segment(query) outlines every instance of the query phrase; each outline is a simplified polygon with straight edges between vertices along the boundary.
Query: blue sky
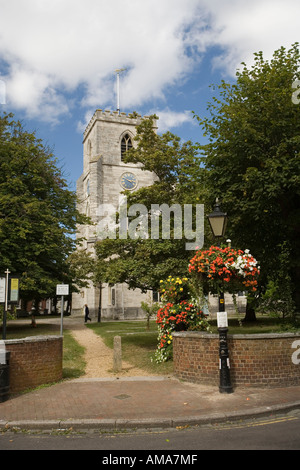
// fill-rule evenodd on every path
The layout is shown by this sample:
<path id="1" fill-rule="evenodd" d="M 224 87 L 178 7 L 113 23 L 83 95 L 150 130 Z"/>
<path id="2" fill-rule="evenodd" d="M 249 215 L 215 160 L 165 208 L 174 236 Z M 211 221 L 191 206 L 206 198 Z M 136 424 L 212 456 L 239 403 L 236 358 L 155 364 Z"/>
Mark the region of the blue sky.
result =
<path id="1" fill-rule="evenodd" d="M 192 116 L 191 110 L 201 116 L 205 116 L 207 103 L 213 97 L 209 84 L 218 84 L 221 80 L 234 81 L 236 70 L 243 60 L 250 66 L 253 61 L 253 53 L 262 50 L 266 59 L 270 59 L 274 51 L 282 46 L 289 48 L 294 42 L 300 42 L 299 22 L 300 0 L 186 0 L 12 0 L 0 0 L 0 111 L 13 112 L 29 131 L 35 130 L 38 136 L 53 149 L 71 189 L 75 189 L 76 181 L 82 172 L 82 134 L 86 124 L 96 109 L 117 109 L 115 69 L 126 68 L 120 77 L 120 106 L 122 112 L 138 111 L 141 115 L 148 115 L 155 112 L 159 117 L 159 132 L 170 130 L 185 140 L 202 141 L 201 129 Z"/>

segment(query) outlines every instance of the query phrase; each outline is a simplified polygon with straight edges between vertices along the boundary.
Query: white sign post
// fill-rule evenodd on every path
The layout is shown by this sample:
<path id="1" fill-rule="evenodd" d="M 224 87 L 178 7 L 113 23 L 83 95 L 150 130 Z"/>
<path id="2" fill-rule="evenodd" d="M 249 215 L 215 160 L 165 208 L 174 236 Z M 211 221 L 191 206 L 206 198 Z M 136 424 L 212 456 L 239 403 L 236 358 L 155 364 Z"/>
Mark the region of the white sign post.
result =
<path id="1" fill-rule="evenodd" d="M 69 295 L 69 285 L 63 284 L 61 284 L 56 286 L 56 295 L 58 296 L 62 296 Z"/>
<path id="2" fill-rule="evenodd" d="M 0 278 L 0 303 L 5 303 L 6 284 L 6 279 L 4 278 Z"/>
<path id="3" fill-rule="evenodd" d="M 6 339 L 6 322 L 7 318 L 8 300 L 8 286 L 10 270 L 9 272 L 8 268 L 5 272 L 6 277 L 5 278 L 1 278 L 1 301 L 3 298 L 3 292 L 4 294 L 4 306 L 3 319 L 2 332 L 2 336 L 3 340 Z M 4 288 L 4 293 L 3 291 Z"/>
<path id="4" fill-rule="evenodd" d="M 63 334 L 63 322 L 64 304 L 64 297 L 65 295 L 69 295 L 69 285 L 63 284 L 61 284 L 56 286 L 56 294 L 57 296 L 61 296 L 61 327 L 60 331 L 61 337 Z"/>
<path id="5" fill-rule="evenodd" d="M 0 278 L 0 303 L 3 303 L 4 307 L 4 311 L 5 310 L 6 294 L 6 281 L 5 276 L 4 278 Z M 3 339 L 5 339 L 5 326 L 6 328 L 5 321 L 6 321 L 5 312 L 3 312 L 3 324 L 2 328 L 3 334 Z M 1 356 L 0 358 L 0 364 L 2 364 L 5 362 L 1 362 Z M 1 344 L 0 346 L 0 357 L 1 355 Z"/>

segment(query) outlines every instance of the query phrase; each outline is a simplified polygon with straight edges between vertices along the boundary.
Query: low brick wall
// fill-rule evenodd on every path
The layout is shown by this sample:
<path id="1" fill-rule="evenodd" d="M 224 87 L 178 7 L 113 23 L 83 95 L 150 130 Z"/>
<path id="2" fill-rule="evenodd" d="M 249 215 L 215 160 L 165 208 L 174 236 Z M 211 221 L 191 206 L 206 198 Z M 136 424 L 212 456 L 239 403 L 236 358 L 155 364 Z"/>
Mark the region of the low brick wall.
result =
<path id="1" fill-rule="evenodd" d="M 228 335 L 228 341 L 231 381 L 233 386 L 260 386 L 273 387 L 300 385 L 300 333 L 294 334 L 280 334 Z M 173 334 L 173 350 L 174 372 L 177 378 L 190 382 L 214 385 L 219 385 L 219 335 L 200 332 L 178 332 Z"/>
<path id="2" fill-rule="evenodd" d="M 10 393 L 14 393 L 23 391 L 27 389 L 36 387 L 40 385 L 51 383 L 62 379 L 63 340 L 62 336 L 37 336 L 21 339 L 4 341 L 6 350 L 10 352 L 9 370 L 10 384 Z"/>

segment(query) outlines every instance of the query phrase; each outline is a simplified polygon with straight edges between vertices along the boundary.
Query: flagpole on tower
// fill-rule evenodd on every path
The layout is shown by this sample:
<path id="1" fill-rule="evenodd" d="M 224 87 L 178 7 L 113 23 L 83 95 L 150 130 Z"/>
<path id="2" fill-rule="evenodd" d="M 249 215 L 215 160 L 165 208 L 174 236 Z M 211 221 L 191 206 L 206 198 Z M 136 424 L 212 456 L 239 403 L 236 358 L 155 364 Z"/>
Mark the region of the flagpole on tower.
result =
<path id="1" fill-rule="evenodd" d="M 121 73 L 127 69 L 122 68 L 120 69 L 116 69 L 115 71 L 117 75 L 117 111 L 120 115 L 120 82 L 119 78 L 120 74 Z"/>

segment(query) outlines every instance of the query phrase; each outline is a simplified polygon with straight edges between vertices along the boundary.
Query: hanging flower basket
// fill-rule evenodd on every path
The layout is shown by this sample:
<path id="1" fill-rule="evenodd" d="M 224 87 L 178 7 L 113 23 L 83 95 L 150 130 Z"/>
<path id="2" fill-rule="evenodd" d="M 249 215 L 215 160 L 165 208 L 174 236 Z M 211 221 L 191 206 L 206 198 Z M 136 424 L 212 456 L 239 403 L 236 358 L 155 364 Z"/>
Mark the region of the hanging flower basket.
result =
<path id="1" fill-rule="evenodd" d="M 223 248 L 212 246 L 207 250 L 199 250 L 190 261 L 189 267 L 189 271 L 203 286 L 205 292 L 210 292 L 217 293 L 226 291 L 233 293 L 244 290 L 257 291 L 258 280 L 260 269 L 256 260 L 250 253 L 248 249 L 244 250 L 236 250 L 230 247 Z"/>

